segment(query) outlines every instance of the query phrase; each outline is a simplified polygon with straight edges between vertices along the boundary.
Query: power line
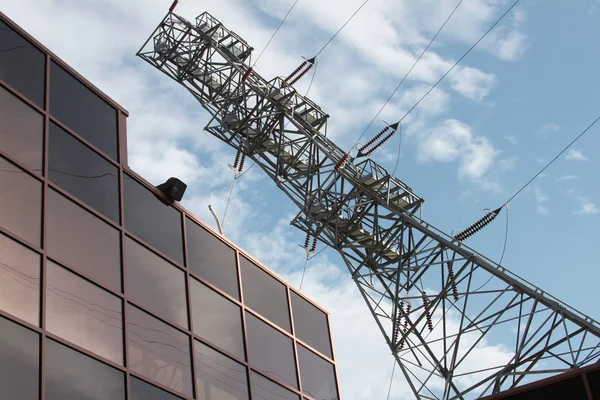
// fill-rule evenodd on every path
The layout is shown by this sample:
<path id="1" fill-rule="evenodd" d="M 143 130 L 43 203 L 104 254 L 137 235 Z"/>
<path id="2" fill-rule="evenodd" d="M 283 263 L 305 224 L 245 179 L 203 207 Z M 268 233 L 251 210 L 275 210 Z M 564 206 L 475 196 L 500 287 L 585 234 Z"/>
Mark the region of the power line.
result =
<path id="1" fill-rule="evenodd" d="M 391 374 L 391 376 L 388 390 L 387 399 L 388 400 L 390 399 L 391 390 L 392 386 L 393 380 L 396 364 L 396 360 L 394 358 L 393 366 Z"/>
<path id="2" fill-rule="evenodd" d="M 299 286 L 299 290 L 303 289 L 302 288 L 303 283 L 307 267 L 309 259 L 308 255 L 307 253 L 306 259 L 303 270 L 301 277 L 300 285 Z"/>
<path id="3" fill-rule="evenodd" d="M 457 240 L 461 241 L 465 240 L 471 236 L 478 232 L 494 220 L 503 208 L 508 206 L 509 202 L 513 200 L 518 195 L 528 186 L 552 164 L 567 150 L 586 133 L 600 120 L 600 116 L 599 116 L 590 124 L 574 139 L 566 146 L 549 162 L 528 181 L 507 200 L 503 205 L 492 211 L 490 211 L 483 217 L 476 222 L 453 237 Z M 508 228 L 508 219 L 507 221 L 507 230 Z M 504 255 L 504 250 L 502 256 Z"/>
<path id="4" fill-rule="evenodd" d="M 380 114 L 390 101 L 395 94 L 399 89 L 416 66 L 449 21 L 463 1 L 464 0 L 460 0 L 453 10 L 433 37 L 428 44 L 423 50 L 419 56 L 390 95 L 376 114 L 356 141 L 352 148 L 354 148 Z"/>
<path id="5" fill-rule="evenodd" d="M 322 53 L 335 38 L 345 27 L 358 13 L 368 2 L 370 0 L 365 0 L 361 5 L 350 17 L 338 30 L 325 44 L 317 53 L 315 56 L 316 57 Z"/>
<path id="6" fill-rule="evenodd" d="M 293 86 L 297 82 L 315 65 L 317 58 L 335 38 L 358 13 L 366 4 L 370 0 L 365 0 L 361 5 L 344 23 L 338 30 L 325 44 L 317 53 L 316 55 L 309 59 L 305 59 L 293 72 L 284 79 L 284 83 L 289 86 Z"/>
<path id="7" fill-rule="evenodd" d="M 406 113 L 400 120 L 400 122 L 404 120 L 421 102 L 432 90 L 436 88 L 439 83 L 452 71 L 453 71 L 456 66 L 478 45 L 502 20 L 521 0 L 516 0 L 496 21 L 467 51 L 463 55 L 460 59 L 456 61 L 454 65 L 428 90 L 417 102 L 414 106 L 409 109 Z"/>
<path id="8" fill-rule="evenodd" d="M 401 123 L 435 88 L 440 84 L 476 46 L 489 34 L 520 1 L 521 0 L 516 0 L 494 23 L 452 66 L 428 91 L 409 109 L 399 121 L 391 125 L 396 125 Z M 395 131 L 394 129 L 391 133 L 386 136 L 373 146 L 373 149 L 380 147 L 386 141 L 394 135 Z M 361 135 L 357 141 L 360 140 L 368 128 L 372 123 L 376 117 L 373 120 Z M 356 142 L 353 147 L 354 148 L 356 146 Z"/>
<path id="9" fill-rule="evenodd" d="M 232 195 L 236 179 L 234 176 L 229 193 L 228 199 L 226 203 L 226 208 L 225 206 L 224 214 L 222 219 L 221 226 L 223 226 L 225 221 L 225 217 L 226 217 Z"/>
<path id="10" fill-rule="evenodd" d="M 401 124 L 399 128 L 400 130 L 399 139 L 398 152 L 395 166 L 391 175 L 392 176 L 394 176 L 397 170 L 401 153 L 402 143 L 402 126 Z"/>
<path id="11" fill-rule="evenodd" d="M 260 53 L 257 58 L 253 63 L 251 68 L 253 68 L 264 53 L 267 48 L 280 29 L 283 24 L 290 14 L 298 2 L 300 0 L 295 0 L 294 2 L 274 32 L 269 40 Z"/>
<path id="12" fill-rule="evenodd" d="M 552 164 L 567 150 L 576 142 L 596 124 L 600 120 L 600 116 L 599 116 L 589 125 L 574 139 L 560 152 L 548 163 L 524 185 L 503 204 L 504 207 L 511 201 L 519 194 L 530 184 L 541 174 Z"/>

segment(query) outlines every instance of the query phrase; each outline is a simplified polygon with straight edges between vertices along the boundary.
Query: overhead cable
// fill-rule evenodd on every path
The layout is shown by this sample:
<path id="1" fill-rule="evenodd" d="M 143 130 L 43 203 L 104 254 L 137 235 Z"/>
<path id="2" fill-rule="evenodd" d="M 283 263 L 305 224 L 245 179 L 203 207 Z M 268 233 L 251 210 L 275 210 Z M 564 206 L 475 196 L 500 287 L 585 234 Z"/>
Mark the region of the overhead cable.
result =
<path id="1" fill-rule="evenodd" d="M 409 75 L 413 70 L 430 47 L 446 25 L 454 14 L 460 5 L 462 4 L 463 0 L 460 0 L 452 11 L 424 49 L 408 71 L 406 73 L 400 82 L 393 91 L 373 118 L 359 137 L 353 147 L 354 148 L 383 110 L 391 100 L 395 94 L 403 84 Z"/>
<path id="2" fill-rule="evenodd" d="M 441 78 L 433 84 L 429 90 L 411 107 L 397 123 L 401 123 L 435 88 L 449 75 L 470 52 L 489 34 L 520 1 L 521 0 L 516 0 L 494 23 L 461 57 L 457 60 L 447 72 L 443 74 Z M 379 147 L 392 137 L 394 133 L 392 133 L 376 144 L 375 147 Z M 353 149 L 366 131 L 366 129 L 353 146 Z M 382 111 L 389 101 L 390 97 L 381 109 L 377 115 Z M 367 128 L 372 124 L 372 121 Z"/>
<path id="3" fill-rule="evenodd" d="M 501 206 L 495 210 L 489 212 L 479 220 L 464 230 L 453 236 L 455 239 L 461 241 L 465 240 L 485 227 L 495 219 L 504 207 L 505 207 L 527 187 L 563 154 L 576 142 L 584 135 L 600 120 L 600 116 L 599 116 L 590 124 L 577 136 L 567 145 L 549 162 L 541 169 L 518 190 Z"/>
<path id="4" fill-rule="evenodd" d="M 358 13 L 368 2 L 370 0 L 365 0 L 358 8 L 344 23 L 338 30 L 324 45 L 317 53 L 315 56 L 309 59 L 305 59 L 284 81 L 286 85 L 292 86 L 302 78 L 311 69 L 315 66 L 317 58 L 328 46 L 346 26 Z"/>
<path id="5" fill-rule="evenodd" d="M 259 60 L 278 32 L 290 14 L 291 12 L 295 7 L 299 0 L 295 0 L 294 2 L 286 14 L 283 19 L 282 19 L 267 43 L 262 50 L 252 65 L 250 69 L 251 70 L 252 70 Z"/>

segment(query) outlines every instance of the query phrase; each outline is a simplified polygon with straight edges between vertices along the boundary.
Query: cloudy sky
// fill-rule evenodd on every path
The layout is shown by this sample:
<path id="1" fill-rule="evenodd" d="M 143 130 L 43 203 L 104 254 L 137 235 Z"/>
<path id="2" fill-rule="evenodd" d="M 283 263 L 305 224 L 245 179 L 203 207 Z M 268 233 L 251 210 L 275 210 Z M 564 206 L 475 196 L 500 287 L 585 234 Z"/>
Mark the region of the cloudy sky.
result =
<path id="1" fill-rule="evenodd" d="M 599 114 L 600 82 L 597 78 L 598 53 L 589 50 L 591 39 L 600 36 L 600 3 L 596 0 L 524 0 L 405 121 L 397 176 L 426 200 L 422 217 L 446 232 L 469 225 L 483 215 L 483 209 L 498 207 Z M 207 207 L 210 203 L 222 217 L 231 185 L 234 152 L 203 131 L 208 116 L 186 91 L 134 56 L 169 8 L 171 0 L 0 0 L 0 9 L 132 113 L 128 121 L 130 166 L 154 184 L 175 175 L 190 184 L 184 205 L 213 226 Z M 600 236 L 600 181 L 595 177 L 600 159 L 600 126 L 591 131 L 511 203 L 507 249 L 503 265 L 594 318 L 600 320 L 600 294 L 596 288 L 599 275 L 594 250 Z M 349 149 L 456 4 L 458 0 L 371 0 L 320 58 L 310 95 L 330 116 L 329 135 L 344 149 Z M 343 399 L 385 399 L 393 359 L 338 255 L 326 250 L 308 265 L 303 290 L 331 311 Z M 256 167 L 236 181 L 224 226 L 226 235 L 297 286 L 304 263 L 303 236 L 288 225 L 296 209 Z M 383 120 L 398 119 L 460 57 L 510 4 L 503 0 L 465 0 L 440 36 L 369 131 L 368 138 L 384 126 Z M 301 0 L 258 64 L 258 72 L 267 79 L 288 74 L 302 61 L 301 56 L 312 56 L 363 0 Z M 294 0 L 186 0 L 176 13 L 191 19 L 206 10 L 249 42 L 260 51 Z M 496 261 L 502 250 L 505 227 L 505 214 L 468 244 Z M 372 156 L 391 171 L 398 157 L 397 137 Z M 406 398 L 399 375 L 391 394 L 394 399 Z M 302 92 L 310 79 L 306 79 L 297 86 Z"/>

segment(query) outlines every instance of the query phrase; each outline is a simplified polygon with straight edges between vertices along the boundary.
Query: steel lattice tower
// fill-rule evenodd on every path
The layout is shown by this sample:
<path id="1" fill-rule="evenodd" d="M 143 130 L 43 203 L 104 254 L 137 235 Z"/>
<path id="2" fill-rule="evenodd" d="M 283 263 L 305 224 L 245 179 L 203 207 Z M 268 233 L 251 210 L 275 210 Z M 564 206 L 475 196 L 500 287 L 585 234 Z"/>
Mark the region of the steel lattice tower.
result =
<path id="1" fill-rule="evenodd" d="M 600 354 L 600 324 L 416 217 L 423 201 L 410 188 L 372 160 L 350 158 L 341 169 L 335 166 L 347 153 L 326 137 L 328 115 L 309 99 L 299 94 L 280 77 L 268 81 L 249 69 L 252 47 L 208 13 L 203 13 L 192 23 L 170 11 L 138 53 L 140 57 L 185 87 L 212 116 L 204 129 L 255 161 L 300 210 L 291 224 L 339 251 L 411 389 L 417 399 L 452 399 L 477 398 L 526 383 L 533 380 L 598 361 Z"/>

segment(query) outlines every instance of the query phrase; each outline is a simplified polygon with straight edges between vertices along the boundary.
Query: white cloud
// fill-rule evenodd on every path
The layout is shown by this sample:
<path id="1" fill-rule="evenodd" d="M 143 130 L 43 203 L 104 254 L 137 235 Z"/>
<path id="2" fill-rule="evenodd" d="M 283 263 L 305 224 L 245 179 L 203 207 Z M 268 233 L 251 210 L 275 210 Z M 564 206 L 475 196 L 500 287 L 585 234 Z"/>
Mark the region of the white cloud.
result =
<path id="1" fill-rule="evenodd" d="M 516 145 L 517 145 L 518 142 L 517 141 L 515 137 L 513 136 L 505 136 L 505 139 L 509 141 L 511 144 Z"/>
<path id="2" fill-rule="evenodd" d="M 573 214 L 578 215 L 585 215 L 598 214 L 599 210 L 596 204 L 590 200 L 590 198 L 581 191 L 571 188 L 565 192 L 572 197 L 573 197 L 575 201 L 579 204 L 579 208 L 574 211 L 573 210 Z"/>
<path id="3" fill-rule="evenodd" d="M 518 157 L 514 156 L 512 157 L 498 160 L 498 164 L 499 168 L 503 171 L 509 171 L 514 169 L 515 168 Z"/>
<path id="4" fill-rule="evenodd" d="M 428 161 L 449 162 L 459 161 L 459 175 L 465 177 L 476 179 L 481 178 L 493 164 L 495 158 L 498 153 L 491 144 L 485 137 L 475 137 L 472 132 L 470 126 L 453 119 L 448 119 L 439 126 L 430 130 L 419 144 L 418 149 L 418 159 L 424 162 Z"/>
<path id="5" fill-rule="evenodd" d="M 582 204 L 581 209 L 578 211 L 574 213 L 578 214 L 597 214 L 599 211 L 598 207 L 593 203 L 584 203 L 586 204 Z"/>
<path id="6" fill-rule="evenodd" d="M 551 123 L 548 123 L 539 128 L 538 132 L 543 133 L 555 132 L 559 130 L 560 130 L 560 126 L 557 124 L 553 122 L 549 122 Z"/>
<path id="7" fill-rule="evenodd" d="M 496 46 L 499 58 L 510 61 L 514 61 L 520 58 L 524 53 L 526 49 L 526 37 L 522 32 L 511 31 L 506 37 L 499 39 Z"/>
<path id="8" fill-rule="evenodd" d="M 583 155 L 582 151 L 577 149 L 571 148 L 567 153 L 566 158 L 567 160 L 580 161 L 589 161 L 589 158 Z"/>
<path id="9" fill-rule="evenodd" d="M 226 166 L 233 161 L 234 151 L 202 131 L 208 115 L 185 90 L 133 56 L 164 15 L 172 0 L 145 0 L 85 2 L 58 0 L 0 0 L 0 9 L 131 112 L 128 122 L 129 165 L 153 184 L 177 175 L 190 185 L 183 204 L 209 225 L 216 226 L 207 207 L 210 203 L 222 218 L 227 201 L 233 172 Z M 411 2 L 380 0 L 369 3 L 322 57 L 310 96 L 331 115 L 330 136 L 347 145 L 356 138 L 356 127 L 369 120 L 417 57 L 454 5 L 454 0 Z M 342 389 L 345 399 L 364 399 L 383 398 L 386 393 L 392 359 L 371 316 L 348 273 L 323 256 L 309 265 L 304 289 L 331 311 Z M 251 184 L 264 175 L 256 168 L 236 182 L 225 222 L 225 235 L 290 279 L 292 283 L 298 282 L 304 251 L 297 246 L 304 238 L 289 226 L 289 214 L 279 220 L 275 210 L 279 204 L 264 194 L 265 178 L 260 191 Z M 299 3 L 258 64 L 260 73 L 268 78 L 289 73 L 300 63 L 300 55 L 312 55 L 356 8 L 362 0 L 327 2 L 307 0 Z M 456 120 L 446 120 L 424 137 L 414 134 L 420 160 L 457 163 L 460 176 L 480 181 L 493 164 L 497 152 L 485 137 L 475 135 L 468 126 Z M 206 0 L 201 2 L 187 1 L 179 12 L 189 19 L 206 10 L 242 36 L 256 49 L 262 49 L 291 1 L 266 0 L 255 3 L 238 0 Z M 437 119 L 449 110 L 452 99 L 459 96 L 480 102 L 498 83 L 495 75 L 468 65 L 466 58 L 456 73 L 431 93 L 407 119 L 410 129 L 435 126 Z M 380 117 L 389 118 L 403 114 L 456 61 L 438 53 L 434 45 L 412 73 L 402 89 Z M 473 0 L 465 3 L 444 32 L 459 43 L 471 45 L 496 16 L 502 5 L 484 0 Z M 514 46 L 516 28 L 511 26 L 489 38 L 480 49 L 505 59 L 514 58 L 519 46 Z M 401 374 L 397 374 L 395 389 L 404 388 Z M 262 12 L 271 13 L 278 18 L 266 20 Z M 303 91 L 308 83 L 306 78 L 297 89 Z"/>
<path id="10" fill-rule="evenodd" d="M 566 175 L 559 177 L 557 180 L 557 182 L 568 181 L 577 180 L 581 179 L 581 178 L 575 175 Z"/>
<path id="11" fill-rule="evenodd" d="M 497 77 L 493 74 L 488 74 L 478 69 L 469 67 L 464 67 L 450 77 L 451 85 L 453 89 L 469 99 L 476 101 L 480 101 L 491 92 L 497 82 Z"/>
<path id="12" fill-rule="evenodd" d="M 549 197 L 542 191 L 540 187 L 536 186 L 535 188 L 534 186 L 534 194 L 536 202 L 536 211 L 541 214 L 546 215 L 548 215 L 550 212 L 546 205 L 549 199 Z"/>
<path id="13" fill-rule="evenodd" d="M 524 54 L 528 47 L 527 36 L 522 32 L 521 27 L 526 19 L 526 14 L 522 9 L 516 8 L 508 18 L 505 18 L 504 24 L 497 27 L 486 38 L 484 42 L 484 46 L 489 49 L 495 55 L 499 58 L 506 61 L 516 61 Z M 507 3 L 499 2 L 504 5 Z"/>

